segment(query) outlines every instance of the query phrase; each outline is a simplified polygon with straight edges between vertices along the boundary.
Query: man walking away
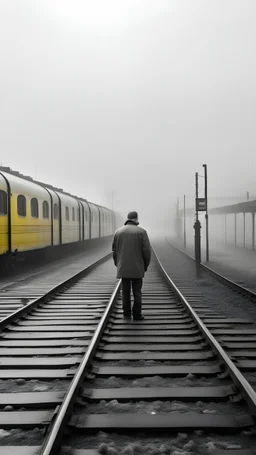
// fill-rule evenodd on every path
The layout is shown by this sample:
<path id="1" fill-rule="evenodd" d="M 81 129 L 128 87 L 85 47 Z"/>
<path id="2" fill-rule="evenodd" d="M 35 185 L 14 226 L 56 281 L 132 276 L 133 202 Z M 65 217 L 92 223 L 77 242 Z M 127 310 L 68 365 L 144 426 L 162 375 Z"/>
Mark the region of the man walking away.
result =
<path id="1" fill-rule="evenodd" d="M 117 278 L 122 278 L 122 288 L 123 312 L 124 318 L 131 318 L 131 313 L 133 314 L 133 320 L 143 320 L 144 318 L 141 313 L 141 302 L 142 296 L 141 291 L 144 274 L 149 265 L 151 256 L 151 248 L 148 236 L 146 230 L 138 226 L 138 213 L 134 211 L 129 213 L 128 212 L 127 220 L 122 228 L 119 228 L 114 235 L 112 247 L 113 253 L 113 259 L 117 269 Z M 133 307 L 131 312 L 131 286 L 133 291 L 134 301 Z"/>

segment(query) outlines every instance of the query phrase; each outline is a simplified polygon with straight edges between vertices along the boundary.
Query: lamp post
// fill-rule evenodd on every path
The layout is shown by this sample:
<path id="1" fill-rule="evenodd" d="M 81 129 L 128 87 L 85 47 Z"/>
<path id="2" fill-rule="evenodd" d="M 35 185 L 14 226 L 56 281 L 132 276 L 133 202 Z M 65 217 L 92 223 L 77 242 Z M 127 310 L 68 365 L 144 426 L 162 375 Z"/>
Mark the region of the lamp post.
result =
<path id="1" fill-rule="evenodd" d="M 208 209 L 208 190 L 207 171 L 207 165 L 205 164 L 203 164 L 204 169 L 205 185 L 205 204 L 206 212 L 205 216 L 206 224 L 206 262 L 210 261 L 209 260 L 209 228 Z"/>

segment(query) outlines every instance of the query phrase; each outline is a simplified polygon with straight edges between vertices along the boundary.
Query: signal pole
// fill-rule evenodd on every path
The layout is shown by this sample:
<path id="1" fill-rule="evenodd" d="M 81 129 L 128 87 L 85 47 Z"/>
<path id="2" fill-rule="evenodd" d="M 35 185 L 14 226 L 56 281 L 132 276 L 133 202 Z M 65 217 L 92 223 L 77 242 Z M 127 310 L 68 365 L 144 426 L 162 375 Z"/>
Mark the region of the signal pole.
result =
<path id="1" fill-rule="evenodd" d="M 201 253 L 201 235 L 200 237 L 201 224 L 199 220 L 198 211 L 198 173 L 196 173 L 195 176 L 196 196 L 196 201 L 195 199 L 196 205 L 195 219 L 196 218 L 194 225 L 195 233 L 194 239 L 195 241 L 195 252 L 196 272 L 196 277 L 198 278 L 200 277 L 200 273 Z"/>
<path id="2" fill-rule="evenodd" d="M 210 261 L 209 260 L 209 228 L 208 209 L 208 191 L 207 172 L 207 165 L 205 164 L 203 164 L 204 169 L 205 185 L 205 196 L 206 212 L 205 216 L 206 224 L 206 262 Z"/>

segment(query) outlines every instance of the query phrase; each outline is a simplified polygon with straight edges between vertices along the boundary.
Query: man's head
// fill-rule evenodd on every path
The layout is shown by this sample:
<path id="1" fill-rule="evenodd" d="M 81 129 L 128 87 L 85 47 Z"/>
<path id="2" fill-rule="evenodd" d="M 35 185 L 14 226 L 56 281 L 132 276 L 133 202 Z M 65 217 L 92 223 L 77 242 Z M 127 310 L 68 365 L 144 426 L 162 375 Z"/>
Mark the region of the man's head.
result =
<path id="1" fill-rule="evenodd" d="M 137 224 L 139 224 L 138 219 L 138 213 L 135 211 L 131 211 L 133 212 L 129 212 L 127 216 L 127 219 L 132 221 Z"/>

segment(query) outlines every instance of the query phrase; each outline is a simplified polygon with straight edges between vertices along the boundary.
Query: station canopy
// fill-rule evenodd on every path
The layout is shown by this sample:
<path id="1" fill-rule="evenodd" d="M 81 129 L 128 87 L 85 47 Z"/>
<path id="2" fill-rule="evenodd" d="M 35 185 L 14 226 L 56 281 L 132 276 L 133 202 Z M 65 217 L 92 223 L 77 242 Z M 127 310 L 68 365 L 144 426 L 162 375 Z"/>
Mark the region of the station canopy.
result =
<path id="1" fill-rule="evenodd" d="M 256 199 L 248 201 L 230 205 L 228 205 L 221 207 L 214 208 L 209 210 L 209 213 L 214 215 L 221 214 L 225 214 L 246 213 L 255 213 L 256 211 Z"/>

